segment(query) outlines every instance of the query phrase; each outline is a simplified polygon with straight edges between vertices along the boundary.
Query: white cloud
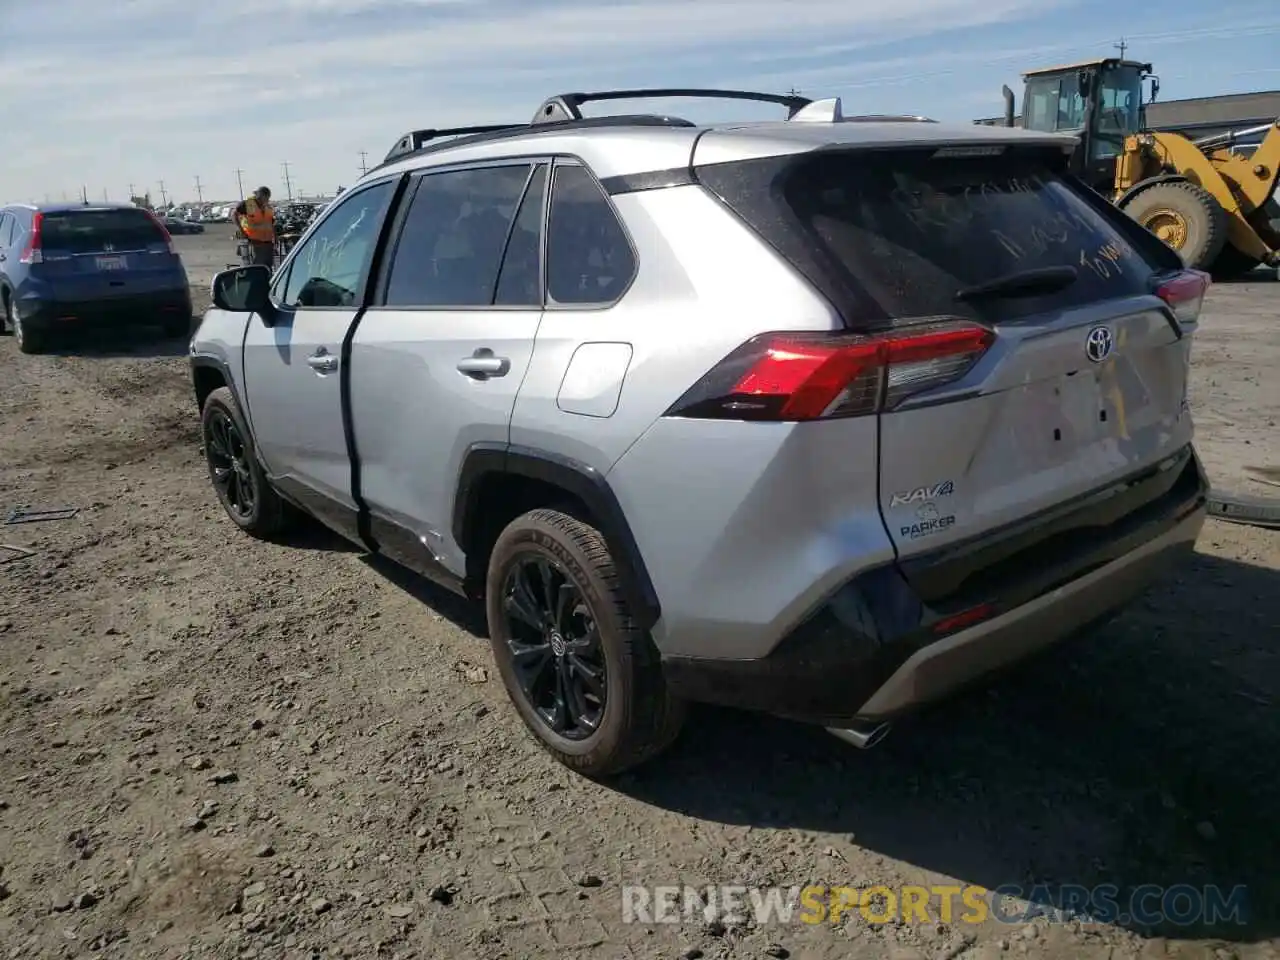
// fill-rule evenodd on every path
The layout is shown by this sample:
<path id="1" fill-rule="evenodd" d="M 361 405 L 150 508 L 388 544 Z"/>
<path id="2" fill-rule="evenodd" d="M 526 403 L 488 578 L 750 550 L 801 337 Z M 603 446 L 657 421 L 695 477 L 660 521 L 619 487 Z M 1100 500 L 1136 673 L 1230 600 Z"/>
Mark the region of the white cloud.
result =
<path id="1" fill-rule="evenodd" d="M 527 119 L 543 97 L 562 90 L 625 86 L 728 85 L 874 91 L 859 97 L 859 110 L 884 113 L 908 108 L 894 88 L 915 85 L 914 110 L 966 109 L 1013 57 L 1028 54 L 1014 69 L 1040 60 L 1034 38 L 1004 36 L 1003 45 L 940 45 L 946 31 L 1028 29 L 1078 0 L 894 0 L 497 0 L 156 0 L 47 0 L 42 4 L 0 2 L 0 126 L 8 143 L 20 142 L 24 164 L 0 167 L 0 200 L 73 190 L 87 180 L 92 193 L 173 177 L 184 183 L 198 173 L 218 194 L 234 193 L 234 169 L 245 168 L 249 179 L 278 182 L 280 160 L 289 159 L 312 190 L 352 181 L 363 149 L 372 163 L 406 128 Z"/>

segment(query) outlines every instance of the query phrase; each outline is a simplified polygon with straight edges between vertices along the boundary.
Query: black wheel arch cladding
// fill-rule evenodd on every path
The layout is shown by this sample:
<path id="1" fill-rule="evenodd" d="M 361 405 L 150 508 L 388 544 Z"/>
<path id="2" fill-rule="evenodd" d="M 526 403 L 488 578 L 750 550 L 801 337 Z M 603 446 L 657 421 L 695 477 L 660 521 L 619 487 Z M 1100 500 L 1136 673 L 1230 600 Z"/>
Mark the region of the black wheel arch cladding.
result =
<path id="1" fill-rule="evenodd" d="M 615 494 L 602 474 L 587 464 L 556 454 L 531 448 L 493 443 L 481 443 L 472 446 L 465 455 L 459 474 L 451 530 L 456 543 L 466 551 L 479 533 L 484 518 L 483 499 L 485 480 L 496 475 L 521 477 L 557 488 L 584 505 L 610 548 L 630 612 L 642 629 L 650 630 L 662 614 L 656 592 L 625 514 Z"/>

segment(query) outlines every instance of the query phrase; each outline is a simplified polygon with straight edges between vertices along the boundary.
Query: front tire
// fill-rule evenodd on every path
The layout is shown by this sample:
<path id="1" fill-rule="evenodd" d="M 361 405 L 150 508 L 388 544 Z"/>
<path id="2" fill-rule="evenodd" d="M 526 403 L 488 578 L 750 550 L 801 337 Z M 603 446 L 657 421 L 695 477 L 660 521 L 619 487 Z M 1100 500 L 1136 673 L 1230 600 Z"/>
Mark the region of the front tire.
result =
<path id="1" fill-rule="evenodd" d="M 287 517 L 283 501 L 269 483 L 253 449 L 251 435 L 230 389 L 222 386 L 212 391 L 205 401 L 202 412 L 202 440 L 211 482 L 225 512 L 245 532 L 263 539 L 272 538 L 284 529 Z"/>
<path id="2" fill-rule="evenodd" d="M 1155 184 L 1141 191 L 1123 208 L 1125 213 L 1176 251 L 1187 267 L 1208 272 L 1221 253 L 1227 241 L 1228 214 L 1211 194 L 1201 187 L 1188 181 L 1172 181 Z"/>
<path id="3" fill-rule="evenodd" d="M 665 750 L 679 734 L 686 706 L 667 692 L 657 651 L 650 637 L 634 623 L 622 593 L 617 571 L 602 534 L 590 525 L 558 510 L 537 509 L 515 519 L 499 536 L 491 554 L 486 581 L 486 611 L 494 658 L 506 689 L 527 727 L 560 763 L 592 779 L 611 776 L 640 765 Z"/>

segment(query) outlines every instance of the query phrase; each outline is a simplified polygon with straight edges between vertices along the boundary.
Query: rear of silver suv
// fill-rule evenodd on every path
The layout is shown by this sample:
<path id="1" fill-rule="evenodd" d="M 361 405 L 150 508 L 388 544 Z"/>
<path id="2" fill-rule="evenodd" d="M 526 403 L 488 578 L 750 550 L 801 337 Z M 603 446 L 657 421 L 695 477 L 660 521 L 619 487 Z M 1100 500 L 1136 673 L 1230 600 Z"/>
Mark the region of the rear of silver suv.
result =
<path id="1" fill-rule="evenodd" d="M 213 479 L 220 484 L 217 426 L 253 434 L 237 483 L 260 484 L 253 515 L 227 510 L 248 531 L 269 533 L 264 504 L 284 495 L 361 543 L 485 601 L 495 661 L 522 719 L 558 759 L 592 776 L 620 771 L 652 756 L 673 740 L 690 700 L 758 709 L 822 725 L 863 746 L 877 739 L 894 717 L 1113 613 L 1193 545 L 1203 522 L 1206 482 L 1193 449 L 1186 393 L 1190 343 L 1207 283 L 1165 246 L 1065 173 L 1070 140 L 1021 131 L 905 120 L 843 120 L 835 104 L 810 104 L 783 123 L 704 127 L 658 118 L 540 122 L 409 155 L 369 176 L 389 198 L 367 206 L 377 240 L 350 262 L 339 337 L 311 369 L 340 383 L 343 440 L 318 455 L 300 441 L 320 430 L 281 396 L 255 416 L 253 397 L 269 398 L 234 351 L 260 341 L 267 361 L 286 356 L 295 305 L 252 307 L 274 317 L 261 335 L 228 298 L 244 269 L 215 280 L 215 304 L 192 345 Z M 448 174 L 478 190 L 484 169 L 501 189 L 444 203 Z M 314 239 L 360 204 L 358 184 L 310 229 Z M 308 255 L 306 236 L 276 286 L 307 288 L 288 274 Z M 439 232 L 470 217 L 477 224 L 464 244 Z M 415 196 L 428 197 L 431 216 L 415 220 Z M 473 270 L 487 244 L 497 266 Z"/>

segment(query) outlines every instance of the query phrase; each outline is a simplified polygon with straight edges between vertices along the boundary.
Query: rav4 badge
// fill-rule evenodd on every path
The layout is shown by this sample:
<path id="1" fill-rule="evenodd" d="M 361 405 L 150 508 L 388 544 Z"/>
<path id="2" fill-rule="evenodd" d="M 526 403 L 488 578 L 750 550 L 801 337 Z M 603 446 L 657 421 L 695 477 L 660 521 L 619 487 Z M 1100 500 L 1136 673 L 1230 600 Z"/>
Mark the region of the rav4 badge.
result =
<path id="1" fill-rule="evenodd" d="M 954 485 L 952 481 L 948 480 L 932 486 L 921 486 L 909 491 L 897 492 L 892 495 L 890 506 L 891 508 L 910 504 L 931 502 L 941 498 L 951 496 L 954 491 Z"/>

